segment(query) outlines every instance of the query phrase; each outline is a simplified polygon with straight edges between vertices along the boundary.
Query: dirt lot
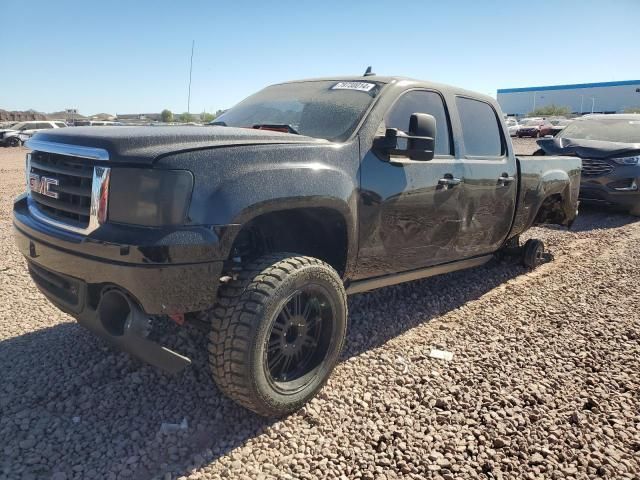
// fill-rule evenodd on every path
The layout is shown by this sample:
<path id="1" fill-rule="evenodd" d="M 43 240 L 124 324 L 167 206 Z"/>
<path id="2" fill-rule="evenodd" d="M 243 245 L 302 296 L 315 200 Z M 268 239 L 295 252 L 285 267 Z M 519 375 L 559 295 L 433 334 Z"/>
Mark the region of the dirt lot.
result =
<path id="1" fill-rule="evenodd" d="M 209 378 L 204 355 L 205 343 L 199 332 L 167 326 L 163 334 L 167 342 L 193 358 L 195 364 L 177 377 L 167 376 L 107 347 L 53 307 L 34 288 L 11 238 L 11 206 L 13 197 L 23 190 L 23 150 L 0 148 L 0 478 L 215 478 L 361 478 L 365 479 L 424 478 L 640 478 L 640 221 L 624 214 L 585 210 L 571 232 L 550 228 L 534 228 L 529 235 L 543 239 L 556 259 L 531 273 L 511 261 L 496 262 L 480 268 L 350 297 L 350 326 L 345 352 L 328 385 L 306 408 L 280 421 L 267 421 L 251 414 L 222 397 Z M 455 354 L 451 362 L 428 358 L 430 347 L 446 348 Z M 522 139 L 515 148 L 520 153 L 530 153 L 533 143 Z M 187 427 L 163 433 L 162 422 L 181 423 Z"/>

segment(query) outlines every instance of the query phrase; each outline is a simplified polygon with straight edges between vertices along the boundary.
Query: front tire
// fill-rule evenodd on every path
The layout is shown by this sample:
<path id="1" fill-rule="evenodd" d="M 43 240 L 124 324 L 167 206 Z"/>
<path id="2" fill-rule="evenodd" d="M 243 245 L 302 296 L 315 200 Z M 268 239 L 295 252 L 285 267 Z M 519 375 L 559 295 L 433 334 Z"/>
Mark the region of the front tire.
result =
<path id="1" fill-rule="evenodd" d="M 347 309 L 346 294 L 341 279 L 335 270 L 319 259 L 287 253 L 266 255 L 246 266 L 237 279 L 222 287 L 219 293 L 219 306 L 212 311 L 209 356 L 212 375 L 219 388 L 233 400 L 260 415 L 272 417 L 283 416 L 298 409 L 314 396 L 326 382 L 337 362 L 343 346 L 347 324 Z"/>

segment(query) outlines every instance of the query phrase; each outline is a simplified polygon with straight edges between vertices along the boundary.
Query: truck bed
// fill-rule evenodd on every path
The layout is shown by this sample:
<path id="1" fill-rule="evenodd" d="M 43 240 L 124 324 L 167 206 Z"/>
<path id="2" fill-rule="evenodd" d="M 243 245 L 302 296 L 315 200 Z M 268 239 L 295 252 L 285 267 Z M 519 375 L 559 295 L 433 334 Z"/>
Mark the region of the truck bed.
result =
<path id="1" fill-rule="evenodd" d="M 520 180 L 516 210 L 512 234 L 520 234 L 535 224 L 551 223 L 570 226 L 577 215 L 577 206 L 580 183 L 581 161 L 578 157 L 562 156 L 518 156 L 516 159 Z"/>

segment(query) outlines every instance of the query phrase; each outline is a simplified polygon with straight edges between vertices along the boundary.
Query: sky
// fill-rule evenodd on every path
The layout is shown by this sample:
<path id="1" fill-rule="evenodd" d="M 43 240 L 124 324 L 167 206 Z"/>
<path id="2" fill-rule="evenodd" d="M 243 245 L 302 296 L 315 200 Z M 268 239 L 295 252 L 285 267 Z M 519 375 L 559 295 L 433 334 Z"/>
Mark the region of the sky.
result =
<path id="1" fill-rule="evenodd" d="M 338 75 L 361 75 L 370 64 L 377 74 L 405 76 L 450 84 L 496 96 L 496 89 L 503 88 L 640 79 L 639 23 L 640 0 L 494 1 L 332 1 L 196 1 L 134 0 L 122 1 L 31 0 L 24 2 L 0 0 L 3 12 L 18 7 L 20 16 L 0 18 L 0 42 L 3 60 L 0 64 L 0 108 L 7 110 L 33 109 L 47 113 L 76 107 L 81 114 L 110 113 L 152 113 L 167 108 L 176 113 L 187 111 L 190 47 L 195 40 L 190 110 L 196 113 L 227 108 L 271 83 L 303 78 Z"/>

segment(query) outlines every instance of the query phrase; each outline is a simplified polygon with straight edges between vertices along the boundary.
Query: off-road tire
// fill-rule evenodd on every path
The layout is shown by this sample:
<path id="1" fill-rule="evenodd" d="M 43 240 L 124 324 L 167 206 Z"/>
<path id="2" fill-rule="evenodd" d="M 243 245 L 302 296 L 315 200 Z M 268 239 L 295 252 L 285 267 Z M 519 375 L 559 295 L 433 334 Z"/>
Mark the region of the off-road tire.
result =
<path id="1" fill-rule="evenodd" d="M 297 410 L 317 393 L 326 382 L 339 358 L 346 334 L 347 320 L 347 306 L 345 289 L 339 275 L 332 267 L 316 258 L 287 253 L 265 255 L 245 266 L 234 280 L 220 287 L 216 306 L 210 311 L 211 329 L 209 340 L 209 363 L 213 378 L 220 390 L 234 401 L 260 415 L 270 417 L 279 417 Z M 309 284 L 321 286 L 326 291 L 334 313 L 333 324 L 326 354 L 319 365 L 307 375 L 311 379 L 296 392 L 282 392 L 275 387 L 269 376 L 265 350 L 271 329 L 280 312 L 292 294 Z"/>
<path id="2" fill-rule="evenodd" d="M 544 245 L 542 241 L 537 239 L 529 239 L 523 246 L 522 258 L 522 262 L 524 266 L 528 268 L 533 269 L 537 267 L 543 263 L 544 259 Z"/>

